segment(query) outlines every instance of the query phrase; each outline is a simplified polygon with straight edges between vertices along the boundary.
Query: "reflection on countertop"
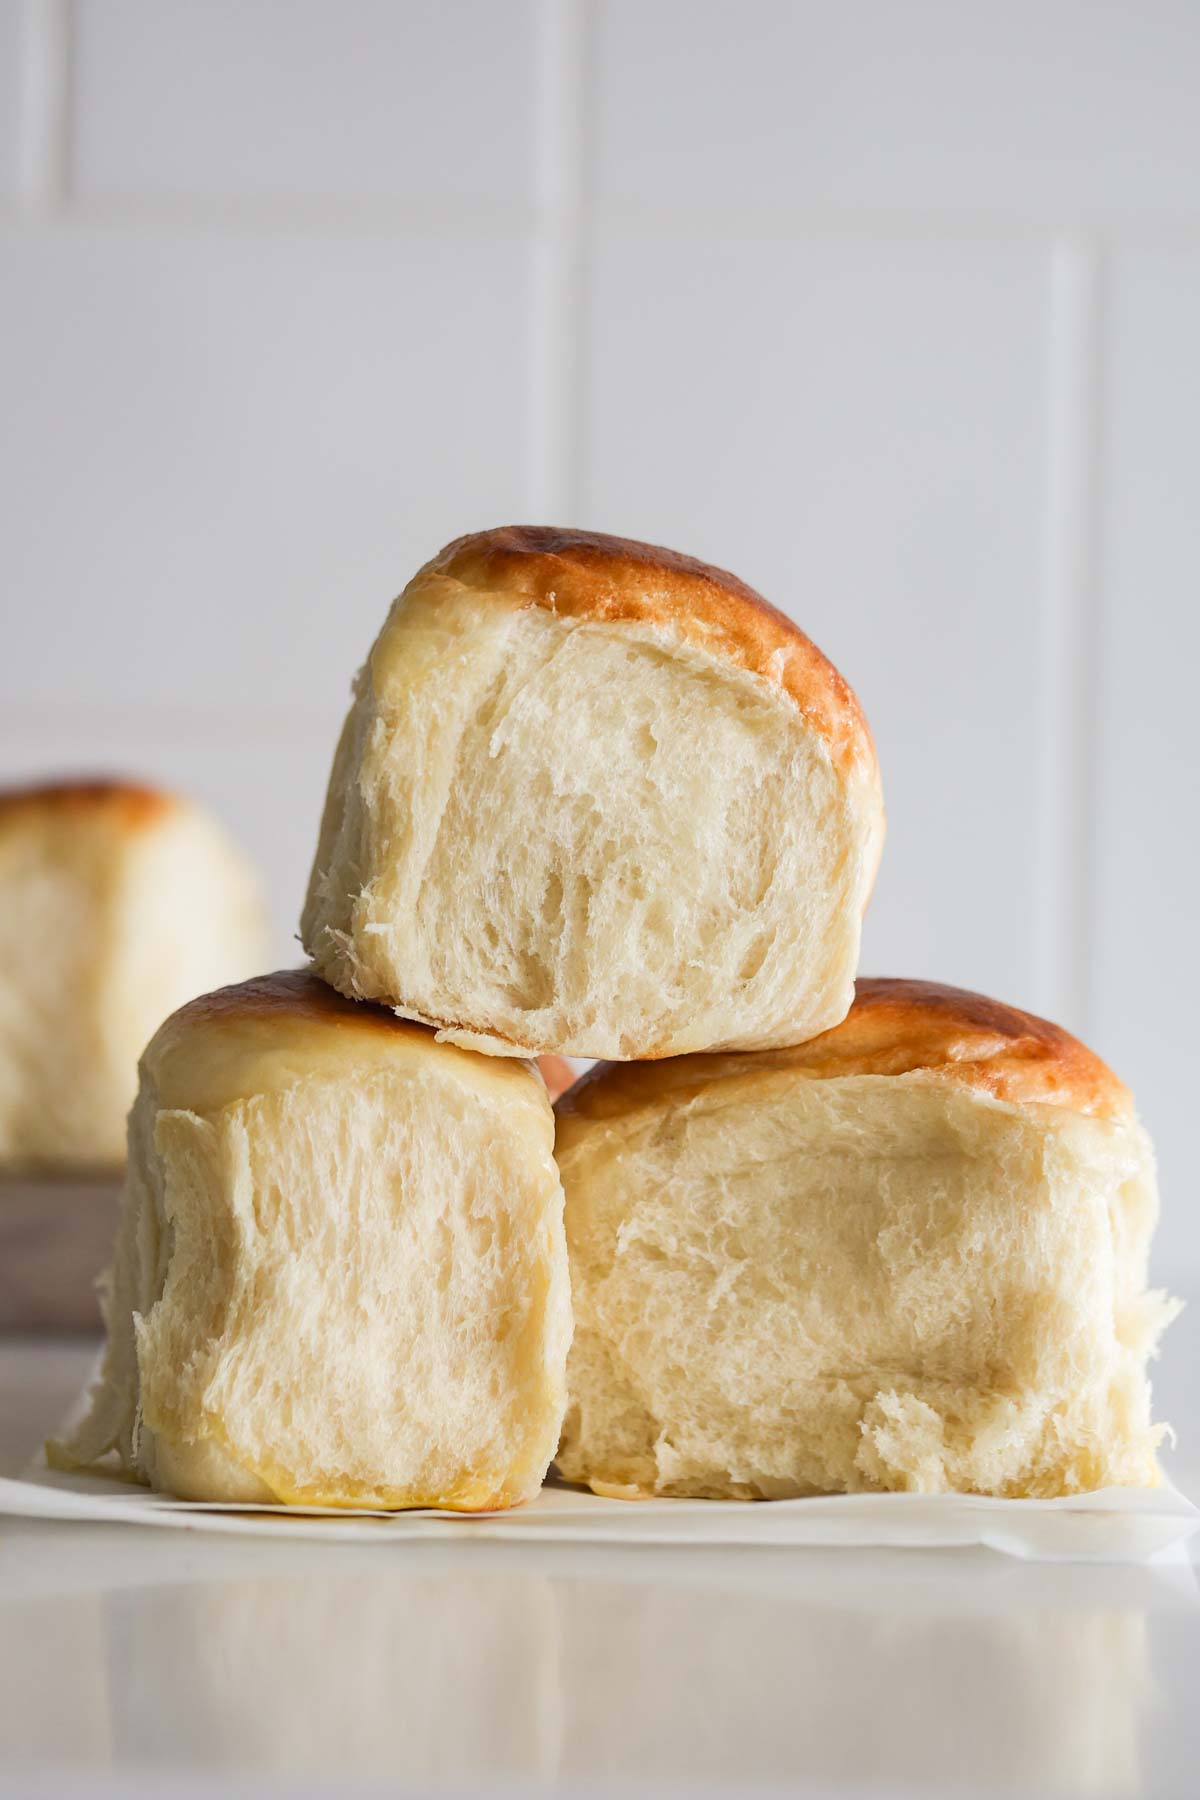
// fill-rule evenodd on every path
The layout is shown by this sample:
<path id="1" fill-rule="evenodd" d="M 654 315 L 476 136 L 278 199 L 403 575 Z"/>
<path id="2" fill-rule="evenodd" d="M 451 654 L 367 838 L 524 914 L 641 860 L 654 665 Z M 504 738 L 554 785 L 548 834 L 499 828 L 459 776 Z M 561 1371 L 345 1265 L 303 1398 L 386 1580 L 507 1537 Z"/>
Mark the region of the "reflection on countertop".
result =
<path id="1" fill-rule="evenodd" d="M 0 1764 L 53 1760 L 61 1767 L 135 1771 L 169 1765 L 207 1774 L 395 1778 L 417 1787 L 497 1781 L 816 1783 L 1027 1788 L 1062 1795 L 1135 1795 L 1144 1789 L 1143 1752 L 1159 1694 L 1151 1638 L 1162 1624 L 1184 1625 L 1193 1656 L 1200 1645 L 1200 1608 L 1193 1569 L 1184 1563 L 1150 1569 L 1018 1564 L 984 1552 L 658 1551 L 481 1545 L 339 1549 L 116 1529 L 23 1525 L 0 1538 Z"/>
<path id="2" fill-rule="evenodd" d="M 724 1795 L 769 1788 L 1115 1796 L 1192 1794 L 1200 1750 L 1195 1670 L 1200 1667 L 1200 1592 L 1187 1559 L 1145 1567 L 1027 1564 L 981 1550 L 944 1552 L 598 1547 L 476 1543 L 339 1546 L 117 1527 L 0 1523 L 0 1792 L 22 1792 L 32 1779 L 107 1783 L 104 1792 L 160 1793 L 164 1772 L 193 1776 L 199 1792 L 270 1779 L 272 1794 L 387 1783 L 389 1790 L 495 1792 L 548 1784 L 565 1792 L 657 1793 L 701 1784 Z M 30 1364 L 67 1392 L 84 1350 Z M 0 1394 L 12 1386 L 15 1353 L 0 1347 Z"/>

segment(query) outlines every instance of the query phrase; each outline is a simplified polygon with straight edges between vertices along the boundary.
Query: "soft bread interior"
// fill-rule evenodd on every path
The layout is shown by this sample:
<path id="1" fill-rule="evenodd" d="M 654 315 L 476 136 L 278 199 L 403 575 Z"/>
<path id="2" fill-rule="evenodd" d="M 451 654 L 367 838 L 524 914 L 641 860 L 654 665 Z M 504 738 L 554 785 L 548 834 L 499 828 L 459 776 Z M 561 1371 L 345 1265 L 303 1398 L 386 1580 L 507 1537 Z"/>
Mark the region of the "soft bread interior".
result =
<path id="1" fill-rule="evenodd" d="M 91 1416 L 56 1458 L 91 1465 L 113 1449 L 128 1472 L 186 1498 L 486 1509 L 511 1505 L 537 1491 L 555 1446 L 565 1400 L 564 1369 L 570 1322 L 559 1186 L 552 1158 L 550 1112 L 540 1080 L 520 1072 L 528 1101 L 460 1076 L 459 1054 L 425 1041 L 427 1050 L 401 1048 L 400 1066 L 283 1078 L 288 1058 L 274 1055 L 261 1091 L 201 1113 L 168 1105 L 148 1075 L 131 1120 L 130 1174 L 108 1305 L 111 1345 Z"/>
<path id="2" fill-rule="evenodd" d="M 717 1084 L 686 1107 L 601 1122 L 560 1119 L 559 1155 L 566 1192 L 576 1329 L 569 1370 L 570 1403 L 558 1462 L 563 1474 L 605 1491 L 753 1497 L 871 1488 L 1055 1496 L 1113 1483 L 1152 1484 L 1158 1479 L 1144 1362 L 1171 1308 L 1145 1289 L 1146 1253 L 1157 1207 L 1151 1148 L 1137 1123 L 1092 1119 L 1053 1107 L 1016 1108 L 920 1075 Z"/>
<path id="3" fill-rule="evenodd" d="M 803 1039 L 842 1019 L 850 1003 L 862 912 L 877 856 L 878 808 L 850 789 L 794 701 L 771 682 L 674 639 L 664 627 L 558 618 L 552 611 L 492 603 L 443 579 L 402 596 L 365 670 L 339 747 L 301 934 L 320 971 L 344 993 L 382 999 L 445 1028 L 448 1036 L 495 1052 L 554 1051 L 578 1056 L 651 1057 L 714 1045 L 764 1046 Z"/>
<path id="4" fill-rule="evenodd" d="M 109 814 L 41 814 L 29 807 L 0 830 L 0 1140 L 0 1163 L 37 1167 L 118 1165 L 124 1156 L 126 1115 L 134 1096 L 138 1054 L 161 1020 L 194 995 L 249 974 L 264 961 L 266 924 L 255 878 L 240 854 L 212 821 L 190 807 L 172 802 L 159 817 L 135 830 L 121 830 Z"/>

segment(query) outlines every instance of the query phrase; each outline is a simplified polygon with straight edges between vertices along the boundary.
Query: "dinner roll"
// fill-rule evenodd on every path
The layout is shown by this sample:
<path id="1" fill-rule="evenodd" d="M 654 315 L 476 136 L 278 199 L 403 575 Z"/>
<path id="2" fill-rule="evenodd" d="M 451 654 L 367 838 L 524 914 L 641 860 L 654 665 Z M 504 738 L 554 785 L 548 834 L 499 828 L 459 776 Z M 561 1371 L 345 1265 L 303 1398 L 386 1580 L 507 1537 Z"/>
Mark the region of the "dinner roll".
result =
<path id="1" fill-rule="evenodd" d="M 851 689 L 801 631 L 733 576 L 668 550 L 591 533 L 516 526 L 458 539 L 422 569 L 395 603 L 362 671 L 337 751 L 301 931 L 318 971 L 344 994 L 381 1000 L 454 1041 L 497 1054 L 555 1053 L 631 1060 L 718 1047 L 757 1048 L 802 1041 L 842 1019 L 851 1001 L 863 913 L 884 834 L 881 790 L 871 737 Z"/>
<path id="2" fill-rule="evenodd" d="M 537 1492 L 559 1436 L 571 1319 L 560 1185 L 552 1155 L 553 1117 L 543 1082 L 533 1069 L 438 1044 L 427 1029 L 343 1000 L 308 972 L 268 975 L 193 1001 L 162 1025 L 145 1052 L 133 1115 L 122 1220 L 107 1299 L 108 1353 L 88 1420 L 54 1455 L 58 1464 L 91 1465 L 115 1450 L 123 1470 L 181 1498 L 396 1508 L 432 1506 L 475 1511 L 510 1507 Z"/>
<path id="3" fill-rule="evenodd" d="M 49 1169 L 118 1166 L 125 1152 L 125 1119 L 135 1091 L 138 1053 L 157 1024 L 182 1002 L 223 981 L 241 978 L 262 965 L 266 943 L 266 916 L 252 869 L 221 828 L 203 810 L 176 796 L 125 782 L 88 780 L 0 791 L 0 1166 Z"/>
<path id="4" fill-rule="evenodd" d="M 557 1154 L 564 1185 L 576 1328 L 568 1375 L 570 1402 L 557 1464 L 565 1476 L 605 1493 L 757 1498 L 858 1490 L 960 1491 L 1012 1496 L 1050 1496 L 1158 1480 L 1145 1361 L 1175 1307 L 1145 1286 L 1148 1246 L 1158 1207 L 1152 1149 L 1126 1090 L 1092 1053 L 1055 1026 L 975 995 L 918 981 L 862 980 L 845 1023 L 800 1048 L 594 1069 L 558 1105 Z"/>

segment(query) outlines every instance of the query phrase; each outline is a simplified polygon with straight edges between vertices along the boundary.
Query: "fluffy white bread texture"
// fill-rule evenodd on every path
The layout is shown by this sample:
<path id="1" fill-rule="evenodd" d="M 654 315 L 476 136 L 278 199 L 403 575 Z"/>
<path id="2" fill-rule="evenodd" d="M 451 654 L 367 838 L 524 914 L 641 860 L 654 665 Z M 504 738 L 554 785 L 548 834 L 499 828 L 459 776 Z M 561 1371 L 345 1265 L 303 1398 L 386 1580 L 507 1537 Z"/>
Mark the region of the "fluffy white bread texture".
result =
<path id="1" fill-rule="evenodd" d="M 119 1166 L 125 1154 L 125 1120 L 136 1089 L 138 1055 L 165 1016 L 196 994 L 252 973 L 266 957 L 266 918 L 255 874 L 222 829 L 198 807 L 170 795 L 122 783 L 79 782 L 0 792 L 0 1164 L 11 1168 L 58 1169 Z"/>
<path id="2" fill-rule="evenodd" d="M 561 1189 L 552 1153 L 553 1117 L 542 1078 L 533 1068 L 438 1044 L 429 1030 L 339 998 L 314 976 L 297 972 L 264 977 L 193 1002 L 165 1023 L 146 1050 L 133 1114 L 124 1209 L 106 1301 L 109 1347 L 90 1415 L 68 1443 L 50 1447 L 58 1465 L 91 1466 L 115 1452 L 125 1472 L 182 1498 L 392 1508 L 502 1509 L 536 1493 L 559 1438 L 571 1320 Z"/>
<path id="3" fill-rule="evenodd" d="M 757 1048 L 800 1041 L 841 1020 L 850 1004 L 864 911 L 884 834 L 881 793 L 872 741 L 852 692 L 805 636 L 734 577 L 670 552 L 609 537 L 515 527 L 459 540 L 429 563 L 396 601 L 359 677 L 334 764 L 300 935 L 319 972 L 344 994 L 376 999 L 488 1053 L 648 1059 L 713 1047 Z"/>
<path id="4" fill-rule="evenodd" d="M 862 982 L 846 1023 L 799 1049 L 596 1069 L 559 1103 L 557 1150 L 564 1186 L 576 1325 L 559 1470 L 603 1493 L 759 1498 L 872 1489 L 1055 1497 L 1111 1484 L 1154 1485 L 1158 1478 L 1145 1360 L 1174 1307 L 1145 1287 L 1148 1246 L 1158 1207 L 1152 1149 L 1125 1090 L 1092 1054 L 1054 1027 L 973 995 L 912 982 Z"/>

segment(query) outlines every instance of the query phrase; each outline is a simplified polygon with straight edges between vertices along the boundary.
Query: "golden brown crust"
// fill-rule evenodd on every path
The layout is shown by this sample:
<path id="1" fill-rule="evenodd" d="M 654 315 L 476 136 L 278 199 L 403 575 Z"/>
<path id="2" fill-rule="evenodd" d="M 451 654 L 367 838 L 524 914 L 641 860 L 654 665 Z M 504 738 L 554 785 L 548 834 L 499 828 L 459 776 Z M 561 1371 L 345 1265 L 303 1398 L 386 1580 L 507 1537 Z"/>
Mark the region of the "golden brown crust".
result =
<path id="1" fill-rule="evenodd" d="M 1116 1119 L 1134 1115 L 1130 1092 L 1095 1054 L 1057 1025 L 968 991 L 916 980 L 859 978 L 851 1011 L 841 1024 L 800 1046 L 750 1053 L 715 1053 L 672 1058 L 653 1064 L 598 1064 L 557 1102 L 557 1115 L 600 1120 L 669 1098 L 682 1105 L 715 1082 L 779 1073 L 819 1079 L 923 1073 L 1014 1105 L 1053 1105 L 1086 1114 Z"/>
<path id="2" fill-rule="evenodd" d="M 735 575 L 672 550 L 604 534 L 551 527 L 509 526 L 463 536 L 445 547 L 421 574 L 439 575 L 491 595 L 510 595 L 525 606 L 537 606 L 563 616 L 672 626 L 691 643 L 781 687 L 794 700 L 814 730 L 824 738 L 838 767 L 858 767 L 877 787 L 879 778 L 873 740 L 855 694 L 832 664 L 795 624 Z"/>
<path id="3" fill-rule="evenodd" d="M 433 1040 L 434 1032 L 429 1026 L 397 1017 L 389 1008 L 367 1001 L 351 1000 L 340 994 L 309 969 L 295 969 L 266 973 L 194 998 L 171 1015 L 171 1025 L 185 1027 L 212 1022 L 231 1024 L 284 1021 Z"/>
<path id="4" fill-rule="evenodd" d="M 108 812 L 125 827 L 135 829 L 154 822 L 177 809 L 181 803 L 174 795 L 145 785 L 116 778 L 81 777 L 54 780 L 0 789 L 0 823 L 27 811 L 49 813 L 76 814 Z"/>
<path id="5" fill-rule="evenodd" d="M 303 969 L 273 972 L 196 997 L 165 1019 L 144 1051 L 140 1068 L 156 1083 L 160 1104 L 206 1113 L 252 1094 L 288 1088 L 304 1077 L 359 1076 L 368 1070 L 430 1060 L 495 1098 L 530 1101 L 548 1117 L 546 1089 L 530 1060 L 485 1055 L 438 1039 L 432 1026 L 399 1017 L 387 1007 L 343 997 L 310 970 Z"/>

